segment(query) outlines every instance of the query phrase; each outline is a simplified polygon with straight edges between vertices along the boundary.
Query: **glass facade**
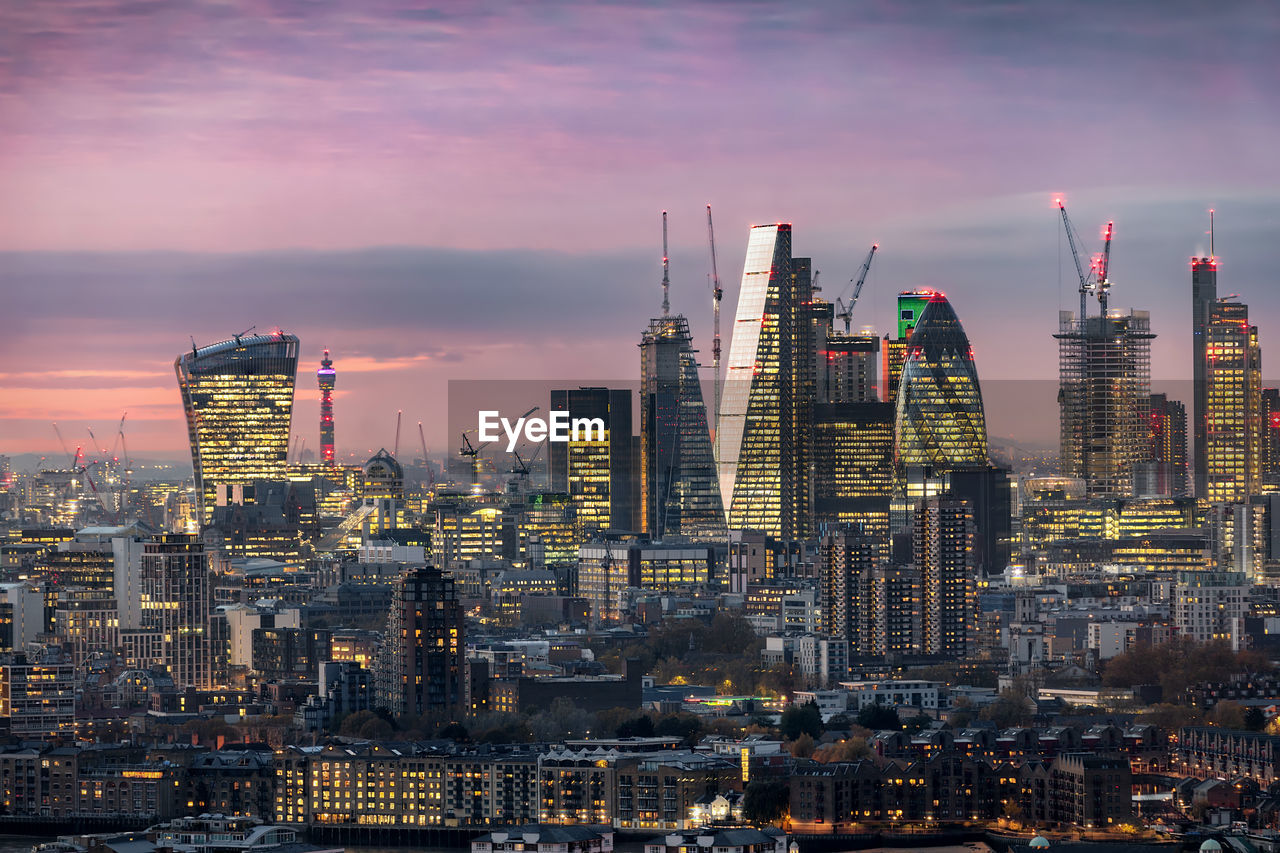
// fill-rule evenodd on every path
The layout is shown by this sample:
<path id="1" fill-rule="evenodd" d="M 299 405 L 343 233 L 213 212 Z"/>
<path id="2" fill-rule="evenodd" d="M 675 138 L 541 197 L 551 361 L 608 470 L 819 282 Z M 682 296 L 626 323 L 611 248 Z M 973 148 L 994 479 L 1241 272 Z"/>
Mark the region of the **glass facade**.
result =
<path id="1" fill-rule="evenodd" d="M 952 307 L 943 294 L 934 293 L 921 314 L 917 326 L 911 333 L 896 403 L 897 457 L 899 466 L 930 465 L 940 472 L 960 467 L 987 465 L 987 435 L 984 411 L 977 373 L 969 341 Z"/>
<path id="2" fill-rule="evenodd" d="M 1261 390 L 1261 355 L 1257 327 L 1249 324 L 1247 305 L 1217 300 L 1210 307 L 1206 333 L 1205 410 L 1204 452 L 1206 488 L 1202 495 L 1212 503 L 1239 503 L 1258 493 L 1260 487 L 1262 438 Z"/>
<path id="3" fill-rule="evenodd" d="M 807 523 L 807 444 L 795 425 L 797 416 L 806 417 L 816 373 L 812 363 L 812 332 L 808 317 L 810 280 L 806 262 L 793 271 L 790 224 L 753 226 L 749 239 L 718 421 L 720 487 L 727 504 L 728 526 L 732 529 L 750 529 L 785 538 L 801 535 Z M 797 359 L 797 343 L 804 345 Z"/>
<path id="4" fill-rule="evenodd" d="M 652 320 L 641 341 L 641 479 L 642 499 L 640 527 L 657 541 L 670 537 L 718 540 L 727 538 L 724 511 L 715 466 L 705 404 L 698 375 L 698 367 L 686 318 L 679 315 Z"/>
<path id="5" fill-rule="evenodd" d="M 603 439 L 594 431 L 584 430 L 580 440 L 549 443 L 548 449 L 551 491 L 568 493 L 574 503 L 577 522 L 584 536 L 588 536 L 606 530 L 634 530 L 635 518 L 632 497 L 633 440 L 632 429 L 632 398 L 629 390 L 601 388 L 551 390 L 550 410 L 568 411 L 571 419 L 601 419 L 605 427 Z"/>
<path id="6" fill-rule="evenodd" d="M 244 336 L 184 353 L 174 363 L 185 411 L 202 524 L 208 522 L 214 506 L 216 485 L 250 484 L 257 479 L 285 479 L 299 344 L 298 337 L 281 333 L 266 335 Z"/>
<path id="7" fill-rule="evenodd" d="M 894 447 L 894 407 L 886 402 L 821 403 L 814 407 L 814 525 L 857 523 L 870 535 L 877 535 L 882 548 L 888 547 L 890 501 L 895 487 Z"/>

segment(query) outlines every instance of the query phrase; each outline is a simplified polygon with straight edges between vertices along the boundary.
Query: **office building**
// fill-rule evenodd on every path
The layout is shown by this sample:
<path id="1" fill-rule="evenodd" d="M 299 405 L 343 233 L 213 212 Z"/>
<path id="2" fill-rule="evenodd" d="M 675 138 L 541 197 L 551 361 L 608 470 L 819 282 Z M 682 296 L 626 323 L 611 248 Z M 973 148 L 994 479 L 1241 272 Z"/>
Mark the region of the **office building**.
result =
<path id="1" fill-rule="evenodd" d="M 1206 362 L 1204 373 L 1205 403 L 1203 457 L 1206 489 L 1198 494 L 1213 503 L 1239 503 L 1259 492 L 1262 466 L 1261 353 L 1257 327 L 1249 323 L 1247 305 L 1217 299 L 1210 305 L 1205 337 Z"/>
<path id="2" fill-rule="evenodd" d="M 1059 331 L 1054 337 L 1059 341 L 1060 474 L 1085 480 L 1088 497 L 1124 497 L 1133 495 L 1135 467 L 1148 459 L 1150 444 L 1150 342 L 1153 337 L 1148 312 L 1110 309 L 1106 316 L 1079 318 L 1072 312 L 1060 312 Z"/>
<path id="3" fill-rule="evenodd" d="M 1191 258 L 1193 345 L 1193 383 L 1192 416 L 1194 449 L 1193 460 L 1195 495 L 1202 498 L 1206 497 L 1208 480 L 1206 432 L 1208 405 L 1207 401 L 1208 331 L 1211 306 L 1217 301 L 1217 259 L 1212 255 L 1208 257 L 1195 257 Z"/>
<path id="4" fill-rule="evenodd" d="M 551 491 L 568 493 L 575 504 L 576 519 L 584 535 L 607 530 L 633 531 L 636 525 L 636 515 L 633 500 L 633 476 L 632 393 L 627 390 L 596 387 L 551 391 L 550 407 L 551 411 L 567 411 L 571 420 L 586 419 L 601 422 L 604 427 L 604 436 L 590 429 L 579 432 L 578 439 L 567 442 L 550 442 L 548 448 Z"/>
<path id="5" fill-rule="evenodd" d="M 891 338 L 886 334 L 882 348 L 883 360 L 881 400 L 896 404 L 898 390 L 907 353 L 908 341 L 924 310 L 934 292 L 930 290 L 902 291 L 897 298 L 897 338 Z"/>
<path id="6" fill-rule="evenodd" d="M 628 608 L 629 594 L 641 590 L 648 592 L 693 592 L 702 590 L 716 582 L 715 571 L 715 547 L 707 545 L 670 545 L 659 543 L 649 544 L 632 541 L 587 542 L 579 548 L 577 594 L 591 603 L 594 621 L 616 621 Z"/>
<path id="7" fill-rule="evenodd" d="M 976 590 L 973 550 L 974 525 L 972 511 L 967 501 L 946 497 L 920 499 L 916 507 L 913 537 L 913 563 L 920 574 L 923 654 L 962 658 L 974 649 L 976 629 Z"/>
<path id="8" fill-rule="evenodd" d="M 869 533 L 878 534 L 886 545 L 888 541 L 890 504 L 896 481 L 894 458 L 894 408 L 890 403 L 872 402 L 817 403 L 813 408 L 813 513 L 815 527 L 832 524 L 859 524 Z"/>
<path id="9" fill-rule="evenodd" d="M 874 334 L 852 334 L 838 332 L 827 326 L 817 362 L 817 402 L 822 403 L 871 402 L 879 400 L 879 363 L 881 352 L 881 340 Z"/>
<path id="10" fill-rule="evenodd" d="M 452 578 L 430 565 L 405 571 L 396 581 L 384 642 L 375 671 L 375 703 L 397 717 L 451 710 L 460 707 L 463 701 L 463 678 L 465 653 L 464 618 Z"/>
<path id="11" fill-rule="evenodd" d="M 1148 446 L 1146 461 L 1135 465 L 1133 494 L 1140 497 L 1182 497 L 1188 494 L 1187 429 L 1186 408 L 1181 402 L 1169 399 L 1166 394 L 1151 394 L 1149 400 Z"/>
<path id="12" fill-rule="evenodd" d="M 813 321 L 811 316 L 812 288 L 808 259 L 791 258 L 791 224 L 754 226 L 750 234 L 719 415 L 719 486 L 727 508 L 728 526 L 732 529 L 751 529 L 784 539 L 806 534 L 810 520 L 808 486 L 811 408 L 816 387 Z"/>
<path id="13" fill-rule="evenodd" d="M 320 420 L 320 455 L 322 463 L 331 466 L 335 464 L 334 455 L 334 438 L 333 393 L 336 382 L 336 371 L 330 358 L 330 351 L 325 349 L 321 363 L 317 371 L 317 378 L 321 397 Z"/>
<path id="14" fill-rule="evenodd" d="M 641 479 L 640 529 L 655 539 L 682 538 L 719 541 L 727 537 L 727 529 L 708 423 L 688 321 L 682 314 L 653 319 L 641 339 L 640 441 L 641 463 L 639 474 Z"/>
<path id="15" fill-rule="evenodd" d="M 899 466 L 927 465 L 944 472 L 958 467 L 987 465 L 987 432 L 982 398 L 972 348 L 954 310 L 944 294 L 935 291 L 929 298 L 910 337 L 896 402 L 897 459 Z"/>
<path id="16" fill-rule="evenodd" d="M 175 369 L 186 415 L 201 522 L 206 524 L 212 512 L 217 484 L 247 484 L 256 479 L 284 479 L 288 451 L 299 342 L 297 337 L 279 332 L 262 335 L 243 336 L 186 352 L 175 360 Z"/>

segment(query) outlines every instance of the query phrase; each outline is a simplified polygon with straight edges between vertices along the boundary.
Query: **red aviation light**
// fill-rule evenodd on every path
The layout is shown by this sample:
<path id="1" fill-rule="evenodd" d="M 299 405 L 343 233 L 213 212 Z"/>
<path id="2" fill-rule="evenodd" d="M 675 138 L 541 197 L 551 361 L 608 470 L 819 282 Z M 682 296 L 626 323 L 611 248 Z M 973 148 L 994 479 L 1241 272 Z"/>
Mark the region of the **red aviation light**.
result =
<path id="1" fill-rule="evenodd" d="M 929 302 L 946 302 L 946 294 L 941 291 L 931 291 Z"/>
<path id="2" fill-rule="evenodd" d="M 1276 429 L 1280 429 L 1280 412 L 1270 414 L 1269 419 L 1269 426 Z"/>

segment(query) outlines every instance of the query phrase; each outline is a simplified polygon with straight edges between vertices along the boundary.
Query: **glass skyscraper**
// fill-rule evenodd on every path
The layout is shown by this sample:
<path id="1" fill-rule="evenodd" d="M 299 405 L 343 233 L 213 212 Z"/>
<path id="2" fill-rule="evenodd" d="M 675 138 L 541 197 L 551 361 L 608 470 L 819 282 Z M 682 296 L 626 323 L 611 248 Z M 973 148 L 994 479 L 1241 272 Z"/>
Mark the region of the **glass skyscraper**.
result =
<path id="1" fill-rule="evenodd" d="M 987 465 L 987 433 L 981 392 L 970 343 L 953 309 L 943 293 L 934 292 L 910 335 L 896 402 L 897 457 L 899 466 L 928 465 L 940 472 L 962 467 Z"/>
<path id="2" fill-rule="evenodd" d="M 641 339 L 641 482 L 642 494 L 640 527 L 656 540 L 672 537 L 715 540 L 727 539 L 727 530 L 696 359 L 687 320 L 682 314 L 653 319 Z"/>
<path id="3" fill-rule="evenodd" d="M 720 490 L 727 506 L 728 526 L 732 529 L 750 529 L 786 539 L 805 534 L 809 523 L 808 484 L 811 409 L 816 382 L 810 305 L 812 298 L 808 260 L 791 258 L 791 224 L 753 226 L 749 239 L 718 421 Z"/>
<path id="4" fill-rule="evenodd" d="M 1205 338 L 1206 358 L 1203 456 L 1206 476 L 1205 491 L 1197 495 L 1215 503 L 1240 503 L 1259 492 L 1262 466 L 1261 353 L 1257 327 L 1249 322 L 1247 304 L 1217 300 L 1210 306 Z"/>
<path id="5" fill-rule="evenodd" d="M 174 361 L 187 422 L 201 522 L 208 523 L 215 501 L 217 485 L 247 485 L 258 479 L 284 479 L 288 449 L 299 345 L 297 336 L 276 332 L 264 335 L 243 336 L 186 352 Z"/>

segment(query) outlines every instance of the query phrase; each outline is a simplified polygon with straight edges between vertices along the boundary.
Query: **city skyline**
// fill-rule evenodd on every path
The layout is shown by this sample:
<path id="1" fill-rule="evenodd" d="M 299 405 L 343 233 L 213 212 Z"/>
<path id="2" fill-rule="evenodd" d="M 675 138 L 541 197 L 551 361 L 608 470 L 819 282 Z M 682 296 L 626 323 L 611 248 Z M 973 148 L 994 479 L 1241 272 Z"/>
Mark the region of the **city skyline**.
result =
<path id="1" fill-rule="evenodd" d="M 1207 208 L 1217 208 L 1221 287 L 1247 301 L 1264 350 L 1280 316 L 1269 237 L 1280 217 L 1276 166 L 1266 150 L 1279 114 L 1266 51 L 1279 22 L 1273 9 L 1249 2 L 1220 9 L 1132 7 L 1056 10 L 940 4 L 928 23 L 880 5 L 585 7 L 566 3 L 501 15 L 444 10 L 428 17 L 392 2 L 312 14 L 286 3 L 262 8 L 256 29 L 214 4 L 134 9 L 128 24 L 115 4 L 36 4 L 5 10 L 9 79 L 0 106 L 11 128 L 0 170 L 10 203 L 0 214 L 4 280 L 18 326 L 0 345 L 0 430 L 8 453 L 58 453 L 50 422 L 109 435 L 125 410 L 132 449 L 182 458 L 182 410 L 167 367 L 192 336 L 203 347 L 253 325 L 297 333 L 306 370 L 329 348 L 343 379 L 335 394 L 339 458 L 391 444 L 397 409 L 425 424 L 433 455 L 457 444 L 431 416 L 448 380 L 508 377 L 514 363 L 531 378 L 564 377 L 589 383 L 637 377 L 629 340 L 661 303 L 658 210 L 671 210 L 672 309 L 687 316 L 703 364 L 710 363 L 711 309 L 702 205 L 716 206 L 726 306 L 736 305 L 747 227 L 756 222 L 793 221 L 797 256 L 813 257 L 829 299 L 839 296 L 871 241 L 882 244 L 852 324 L 890 331 L 897 291 L 930 286 L 946 292 L 965 320 L 983 382 L 1033 378 L 1054 385 L 1056 310 L 1073 306 L 1072 274 L 1051 199 L 1062 193 L 1092 251 L 1102 222 L 1116 220 L 1112 305 L 1152 311 L 1154 380 L 1189 379 L 1187 259 L 1207 253 Z M 318 392 L 300 384 L 293 431 L 317 448 Z M 1101 113 L 1125 130 L 1101 146 L 1080 130 Z M 742 118 L 766 99 L 783 104 L 780 121 L 742 127 Z M 1219 133 L 1183 133 L 1206 122 Z M 196 42 L 180 34 L 201 23 Z"/>

